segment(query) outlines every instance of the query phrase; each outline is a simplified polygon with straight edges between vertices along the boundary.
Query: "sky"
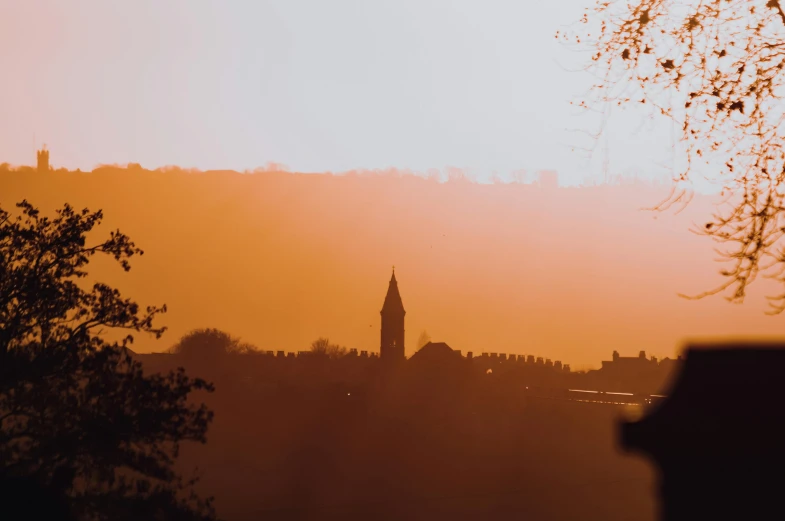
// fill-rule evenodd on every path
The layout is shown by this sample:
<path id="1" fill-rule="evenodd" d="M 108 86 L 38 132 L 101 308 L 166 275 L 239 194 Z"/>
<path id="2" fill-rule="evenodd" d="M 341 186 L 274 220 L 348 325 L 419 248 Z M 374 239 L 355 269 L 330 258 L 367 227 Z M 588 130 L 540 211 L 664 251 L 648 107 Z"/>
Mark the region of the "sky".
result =
<path id="1" fill-rule="evenodd" d="M 46 179 L 20 171 L 0 174 L 0 207 L 13 210 L 13 203 L 26 198 L 48 215 L 67 201 L 76 208 L 103 209 L 104 221 L 88 240 L 92 244 L 119 228 L 145 251 L 127 274 L 111 259 L 94 259 L 89 268 L 90 279 L 115 287 L 142 306 L 166 304 L 168 311 L 157 323 L 169 329 L 161 339 L 139 334 L 132 348 L 138 352 L 165 351 L 193 328 L 216 327 L 265 350 L 302 351 L 322 335 L 346 347 L 379 352 L 381 311 L 393 265 L 406 312 L 406 354 L 414 354 L 421 332 L 462 352 L 526 354 L 564 361 L 575 370 L 598 367 L 616 349 L 624 356 L 636 356 L 641 349 L 656 357 L 676 356 L 688 341 L 781 336 L 783 315 L 768 317 L 766 296 L 782 293 L 782 287 L 763 278 L 753 285 L 743 305 L 730 305 L 721 295 L 695 301 L 677 297 L 714 289 L 723 282 L 711 239 L 689 232 L 711 214 L 713 197 L 697 196 L 682 213 L 640 211 L 663 199 L 669 188 L 645 183 L 577 188 L 548 188 L 525 184 L 483 184 L 457 180 L 446 182 L 400 175 L 327 175 L 266 172 L 262 174 L 167 172 L 107 168 L 90 173 L 54 173 Z"/>
<path id="2" fill-rule="evenodd" d="M 777 334 L 780 320 L 765 315 L 764 283 L 744 307 L 730 306 L 720 296 L 695 303 L 678 298 L 677 292 L 700 293 L 721 283 L 710 242 L 688 233 L 691 225 L 709 217 L 712 208 L 706 199 L 681 216 L 640 212 L 660 201 L 668 187 L 638 187 L 631 191 L 557 191 L 558 197 L 523 190 L 533 187 L 417 182 L 394 175 L 397 170 L 461 169 L 477 179 L 532 177 L 539 170 L 558 171 L 561 185 L 593 184 L 618 174 L 665 180 L 673 174 L 675 134 L 669 123 L 632 110 L 612 113 L 601 140 L 588 139 L 599 120 L 569 105 L 589 88 L 592 77 L 582 69 L 587 56 L 558 42 L 553 35 L 578 20 L 591 1 L 531 2 L 501 0 L 247 1 L 0 0 L 0 93 L 0 163 L 33 164 L 35 147 L 47 143 L 53 166 L 88 171 L 101 164 L 139 163 L 148 170 L 168 165 L 205 170 L 250 170 L 273 163 L 287 165 L 291 171 L 315 173 L 375 170 L 389 174 L 373 181 L 363 176 L 223 176 L 56 176 L 46 185 L 14 174 L 0 178 L 0 203 L 6 205 L 27 197 L 46 210 L 68 203 L 105 210 L 108 228 L 120 227 L 148 251 L 129 284 L 139 301 L 170 304 L 167 344 L 143 343 L 141 351 L 164 349 L 192 327 L 219 327 L 267 349 L 299 350 L 321 334 L 353 347 L 374 349 L 378 341 L 378 308 L 393 264 L 399 267 L 411 348 L 423 329 L 463 351 L 535 352 L 588 368 L 615 350 L 672 356 L 686 338 Z"/>
<path id="3" fill-rule="evenodd" d="M 417 171 L 458 167 L 481 179 L 495 173 L 502 178 L 514 171 L 557 170 L 562 184 L 600 182 L 606 173 L 665 179 L 671 175 L 673 132 L 667 121 L 650 120 L 635 111 L 612 114 L 605 136 L 597 142 L 585 134 L 596 130 L 597 119 L 568 104 L 588 90 L 592 76 L 581 70 L 587 56 L 556 41 L 554 32 L 576 22 L 591 1 L 527 2 L 508 0 L 333 0 L 329 2 L 294 0 L 213 1 L 91 0 L 0 0 L 0 66 L 4 76 L 0 103 L 0 163 L 33 164 L 35 145 L 48 144 L 54 167 L 89 170 L 100 164 L 141 163 L 146 169 L 170 165 L 203 169 L 252 169 L 274 162 L 300 172 L 338 172 L 356 169 L 408 168 Z"/>

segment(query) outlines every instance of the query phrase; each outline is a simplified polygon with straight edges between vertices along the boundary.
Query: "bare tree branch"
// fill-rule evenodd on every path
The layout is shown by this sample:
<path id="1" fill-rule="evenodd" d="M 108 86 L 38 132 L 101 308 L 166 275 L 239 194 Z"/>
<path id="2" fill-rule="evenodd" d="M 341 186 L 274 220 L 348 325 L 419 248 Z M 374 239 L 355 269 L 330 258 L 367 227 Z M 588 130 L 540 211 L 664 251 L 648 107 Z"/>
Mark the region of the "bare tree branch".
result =
<path id="1" fill-rule="evenodd" d="M 592 90 L 578 105 L 588 110 L 632 103 L 647 107 L 650 115 L 664 116 L 679 124 L 686 166 L 674 175 L 675 186 L 669 197 L 651 209 L 659 211 L 668 210 L 678 203 L 687 204 L 692 193 L 691 187 L 701 164 L 712 173 L 705 178 L 721 185 L 728 208 L 714 215 L 698 232 L 723 245 L 721 255 L 732 266 L 720 272 L 726 280 L 715 289 L 699 294 L 695 299 L 727 292 L 730 302 L 743 302 L 748 286 L 763 272 L 769 272 L 785 260 L 779 244 L 785 232 L 785 102 L 785 14 L 779 0 L 620 0 L 599 1 L 584 13 L 577 30 L 557 33 L 557 37 L 593 52 L 588 69 L 597 80 Z M 785 311 L 785 292 L 769 299 L 774 314 Z M 770 277 L 785 287 L 785 272 L 779 270 Z"/>

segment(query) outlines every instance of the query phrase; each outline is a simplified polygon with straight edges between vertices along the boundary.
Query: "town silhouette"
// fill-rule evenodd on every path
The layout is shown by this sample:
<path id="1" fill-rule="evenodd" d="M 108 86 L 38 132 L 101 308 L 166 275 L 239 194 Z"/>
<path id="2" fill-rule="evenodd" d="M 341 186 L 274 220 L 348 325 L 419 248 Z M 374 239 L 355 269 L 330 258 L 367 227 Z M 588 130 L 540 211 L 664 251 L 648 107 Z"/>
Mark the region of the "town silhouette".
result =
<path id="1" fill-rule="evenodd" d="M 227 519 L 404 519 L 509 519 L 531 515 L 541 518 L 568 519 L 588 511 L 605 518 L 624 519 L 645 504 L 647 469 L 617 455 L 613 444 L 613 420 L 623 407 L 636 409 L 664 398 L 657 394 L 680 361 L 614 354 L 598 371 L 575 373 L 568 364 L 533 355 L 462 352 L 442 342 L 428 341 L 407 358 L 404 353 L 405 310 L 403 300 L 404 290 L 393 270 L 381 303 L 380 343 L 377 351 L 348 350 L 319 338 L 310 349 L 297 352 L 247 350 L 218 330 L 195 330 L 167 353 L 137 355 L 148 371 L 166 372 L 179 366 L 216 384 L 217 392 L 206 401 L 217 412 L 210 443 L 183 455 L 184 461 L 203 470 L 205 491 L 220 497 Z M 632 493 L 624 501 L 594 505 L 581 499 L 620 490 Z M 559 494 L 576 495 L 573 502 L 559 502 Z"/>
<path id="2" fill-rule="evenodd" d="M 106 3 L 86 0 L 77 5 L 30 0 L 0 11 L 0 44 L 8 51 L 0 148 L 0 521 L 508 521 L 744 521 L 782 518 L 785 458 L 783 394 L 785 289 L 785 5 L 782 0 L 747 2 L 648 0 L 541 3 L 402 0 L 387 2 Z"/>
<path id="3" fill-rule="evenodd" d="M 570 362 L 550 358 L 544 353 L 505 353 L 485 348 L 475 352 L 432 338 L 423 330 L 414 346 L 406 344 L 407 320 L 416 320 L 419 309 L 404 306 L 407 284 L 394 266 L 377 287 L 377 348 L 357 350 L 320 337 L 296 351 L 262 349 L 218 328 L 195 328 L 159 352 L 136 351 L 125 344 L 118 353 L 137 363 L 142 378 L 165 378 L 182 370 L 194 380 L 188 408 L 200 424 L 192 438 L 207 443 L 183 443 L 172 462 L 174 472 L 197 475 L 192 491 L 211 500 L 218 517 L 228 520 L 275 519 L 631 519 L 737 518 L 748 512 L 761 516 L 777 506 L 759 495 L 768 489 L 770 499 L 779 485 L 776 441 L 783 428 L 774 402 L 782 348 L 776 344 L 708 344 L 689 347 L 683 356 L 657 358 L 642 350 L 624 357 L 615 349 L 593 369 L 572 370 Z M 74 472 L 61 467 L 41 476 L 3 475 L 5 504 L 33 519 L 81 519 L 72 501 Z M 40 150 L 36 170 L 12 171 L 5 175 L 47 176 L 74 175 L 52 170 L 47 149 Z M 20 205 L 33 219 L 31 226 L 52 226 L 24 204 Z M 150 513 L 168 511 L 167 501 L 157 500 Z M 723 447 L 745 439 L 743 446 L 725 454 Z M 712 499 L 719 489 L 729 498 L 724 503 Z M 157 332 L 144 321 L 131 328 Z M 211 412 L 198 421 L 197 405 Z M 767 476 L 766 485 L 748 475 Z"/>

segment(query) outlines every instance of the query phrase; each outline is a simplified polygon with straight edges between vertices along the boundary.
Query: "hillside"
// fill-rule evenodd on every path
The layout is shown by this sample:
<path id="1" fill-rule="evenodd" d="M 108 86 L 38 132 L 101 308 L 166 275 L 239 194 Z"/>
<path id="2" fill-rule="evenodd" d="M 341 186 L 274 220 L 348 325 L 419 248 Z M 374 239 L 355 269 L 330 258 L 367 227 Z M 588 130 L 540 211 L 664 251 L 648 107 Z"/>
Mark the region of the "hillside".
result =
<path id="1" fill-rule="evenodd" d="M 731 306 L 720 297 L 695 302 L 677 298 L 677 292 L 698 293 L 721 282 L 711 242 L 689 232 L 690 224 L 709 214 L 712 201 L 697 197 L 682 214 L 641 212 L 666 195 L 666 189 L 637 184 L 604 187 L 544 189 L 524 184 L 477 184 L 462 180 L 445 182 L 394 173 L 333 175 L 325 174 L 152 171 L 107 167 L 88 173 L 59 171 L 44 175 L 21 171 L 0 172 L 0 204 L 7 209 L 25 197 L 47 213 L 63 203 L 105 211 L 103 233 L 118 227 L 146 251 L 127 274 L 101 263 L 94 273 L 144 304 L 167 304 L 170 310 L 163 320 L 170 330 L 160 341 L 139 337 L 134 349 L 144 352 L 166 349 L 192 327 L 220 327 L 264 349 L 301 350 L 318 336 L 326 336 L 347 346 L 370 350 L 379 349 L 379 311 L 394 264 L 406 311 L 407 353 L 412 353 L 421 330 L 461 351 L 529 353 L 566 361 L 575 369 L 597 365 L 614 350 L 636 354 L 640 350 L 669 357 L 685 338 L 726 335 L 773 335 L 781 331 L 783 318 L 764 316 L 763 285 L 755 288 L 745 306 Z"/>

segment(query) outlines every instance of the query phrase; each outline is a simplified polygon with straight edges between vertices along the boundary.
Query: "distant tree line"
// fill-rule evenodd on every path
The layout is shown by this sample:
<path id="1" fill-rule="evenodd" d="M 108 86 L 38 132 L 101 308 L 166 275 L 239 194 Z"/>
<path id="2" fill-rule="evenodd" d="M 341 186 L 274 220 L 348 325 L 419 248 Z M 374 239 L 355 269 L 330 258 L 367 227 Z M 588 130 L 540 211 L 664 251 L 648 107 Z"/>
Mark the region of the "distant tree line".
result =
<path id="1" fill-rule="evenodd" d="M 207 362 L 226 355 L 239 354 L 247 354 L 262 353 L 259 348 L 238 338 L 224 331 L 214 328 L 198 328 L 187 333 L 170 349 L 169 353 L 178 355 L 188 360 Z M 350 351 L 347 347 L 332 343 L 327 337 L 320 337 L 312 342 L 309 347 L 309 352 L 313 355 L 330 359 L 337 359 L 347 355 Z"/>

